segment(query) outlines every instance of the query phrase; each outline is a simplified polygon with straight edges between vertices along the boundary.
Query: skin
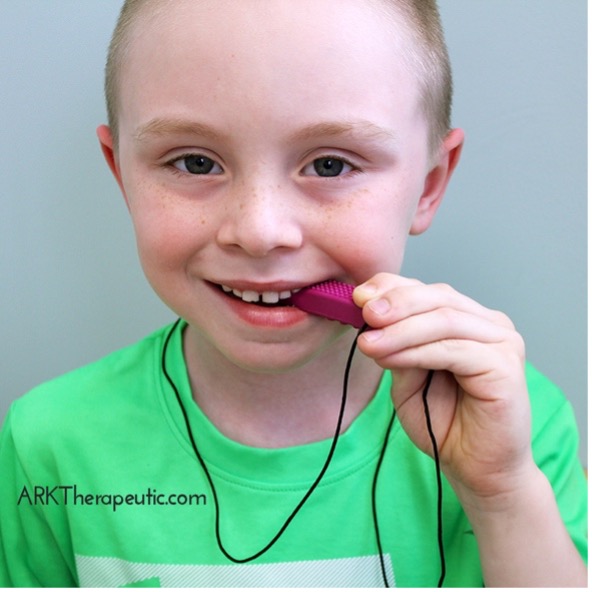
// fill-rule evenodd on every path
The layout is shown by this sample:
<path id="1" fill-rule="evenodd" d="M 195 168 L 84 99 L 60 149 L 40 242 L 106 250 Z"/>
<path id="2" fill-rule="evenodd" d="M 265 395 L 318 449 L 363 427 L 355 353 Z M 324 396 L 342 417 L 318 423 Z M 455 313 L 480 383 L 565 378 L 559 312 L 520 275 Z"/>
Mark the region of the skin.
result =
<path id="1" fill-rule="evenodd" d="M 189 323 L 184 335 L 184 351 L 195 400 L 220 430 L 233 439 L 256 447 L 290 446 L 329 437 L 333 432 L 344 364 L 354 333 L 348 327 L 286 307 L 272 309 L 243 304 L 222 293 L 214 284 L 259 291 L 293 289 L 327 279 L 339 279 L 357 285 L 354 296 L 372 330 L 361 337 L 352 376 L 344 430 L 371 399 L 384 367 L 394 373 L 393 399 L 402 425 L 418 447 L 429 453 L 420 398 L 428 369 L 437 370 L 429 397 L 444 470 L 472 521 L 481 551 L 487 585 L 565 585 L 585 582 L 585 570 L 562 524 L 548 483 L 534 464 L 530 449 L 528 400 L 524 378 L 524 345 L 507 316 L 484 307 L 446 286 L 430 286 L 399 276 L 407 236 L 428 229 L 460 155 L 463 131 L 451 130 L 435 155 L 428 152 L 428 125 L 419 107 L 418 83 L 400 56 L 410 42 L 399 23 L 389 22 L 370 4 L 352 0 L 299 0 L 297 12 L 289 0 L 278 1 L 262 23 L 258 16 L 264 0 L 239 3 L 229 0 L 177 1 L 174 10 L 143 18 L 121 72 L 118 149 L 106 125 L 97 129 L 102 149 L 123 193 L 134 224 L 141 262 L 148 280 L 164 302 Z M 336 177 L 318 176 L 317 164 L 343 168 Z"/>

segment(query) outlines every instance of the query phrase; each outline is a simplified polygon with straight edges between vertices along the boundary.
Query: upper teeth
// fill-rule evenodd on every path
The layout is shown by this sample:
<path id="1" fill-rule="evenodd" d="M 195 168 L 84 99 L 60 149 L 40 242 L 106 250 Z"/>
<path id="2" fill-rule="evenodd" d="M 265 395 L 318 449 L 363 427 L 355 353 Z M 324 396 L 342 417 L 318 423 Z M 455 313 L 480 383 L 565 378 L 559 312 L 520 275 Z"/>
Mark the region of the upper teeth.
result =
<path id="1" fill-rule="evenodd" d="M 223 290 L 228 293 L 232 293 L 239 298 L 246 302 L 251 302 L 255 303 L 261 301 L 265 303 L 272 304 L 279 302 L 281 300 L 288 299 L 292 295 L 292 291 L 288 290 L 282 291 L 280 292 L 268 291 L 261 293 L 250 290 L 241 291 L 237 289 L 234 289 L 224 285 L 221 286 Z M 297 292 L 299 290 L 294 290 L 293 292 Z"/>

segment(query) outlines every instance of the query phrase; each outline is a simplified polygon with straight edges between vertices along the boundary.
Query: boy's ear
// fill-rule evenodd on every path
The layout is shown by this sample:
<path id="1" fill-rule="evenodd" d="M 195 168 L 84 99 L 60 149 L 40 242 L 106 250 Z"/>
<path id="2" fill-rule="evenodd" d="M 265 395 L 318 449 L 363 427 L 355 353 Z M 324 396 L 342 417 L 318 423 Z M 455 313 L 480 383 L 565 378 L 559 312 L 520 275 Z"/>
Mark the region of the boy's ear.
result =
<path id="1" fill-rule="evenodd" d="M 118 184 L 127 204 L 127 198 L 122 180 L 121 172 L 114 146 L 114 142 L 111 130 L 107 125 L 100 125 L 96 131 L 101 147 L 102 152 L 109 167 Z"/>
<path id="2" fill-rule="evenodd" d="M 419 235 L 428 229 L 444 196 L 446 188 L 460 157 L 464 140 L 464 132 L 460 129 L 453 129 L 447 135 L 442 142 L 437 162 L 429 172 L 426 177 L 423 194 L 421 196 L 409 231 L 411 235 Z"/>

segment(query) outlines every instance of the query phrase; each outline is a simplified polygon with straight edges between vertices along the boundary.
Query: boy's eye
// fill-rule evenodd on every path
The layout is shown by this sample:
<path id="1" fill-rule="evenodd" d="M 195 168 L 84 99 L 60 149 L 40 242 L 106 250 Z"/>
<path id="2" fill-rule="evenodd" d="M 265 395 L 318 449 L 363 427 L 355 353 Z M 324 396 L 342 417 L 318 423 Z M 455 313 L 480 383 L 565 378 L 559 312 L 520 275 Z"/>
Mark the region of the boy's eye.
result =
<path id="1" fill-rule="evenodd" d="M 334 157 L 322 157 L 316 159 L 311 163 L 306 166 L 303 170 L 303 175 L 311 175 L 315 174 L 321 177 L 336 177 L 345 172 L 349 172 L 353 170 L 353 167 L 344 160 Z"/>
<path id="2" fill-rule="evenodd" d="M 213 160 L 206 156 L 198 154 L 192 154 L 177 158 L 169 163 L 177 169 L 184 172 L 195 175 L 220 174 L 222 173 L 222 168 Z"/>

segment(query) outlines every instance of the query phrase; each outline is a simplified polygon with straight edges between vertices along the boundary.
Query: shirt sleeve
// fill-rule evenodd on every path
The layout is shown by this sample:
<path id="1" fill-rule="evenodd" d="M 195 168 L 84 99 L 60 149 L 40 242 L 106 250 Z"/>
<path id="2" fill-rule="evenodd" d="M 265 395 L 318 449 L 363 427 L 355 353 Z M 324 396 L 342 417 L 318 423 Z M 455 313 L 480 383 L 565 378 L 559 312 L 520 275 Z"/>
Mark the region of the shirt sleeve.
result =
<path id="1" fill-rule="evenodd" d="M 527 379 L 532 405 L 533 452 L 536 463 L 548 478 L 553 489 L 560 512 L 567 529 L 582 558 L 587 562 L 587 482 L 583 468 L 579 458 L 579 435 L 572 406 L 556 386 L 531 366 L 527 366 Z"/>
<path id="2" fill-rule="evenodd" d="M 58 514 L 54 511 L 52 520 L 49 504 L 44 503 L 48 500 L 42 493 L 48 484 L 34 481 L 34 477 L 27 474 L 35 466 L 35 459 L 27 459 L 26 463 L 21 462 L 14 425 L 15 408 L 19 402 L 13 405 L 6 418 L 0 437 L 0 587 L 67 587 L 76 586 L 74 565 L 72 555 L 69 559 L 63 549 L 69 545 L 64 535 L 68 525 L 59 526 Z M 27 440 L 27 435 L 23 432 L 22 436 Z"/>

